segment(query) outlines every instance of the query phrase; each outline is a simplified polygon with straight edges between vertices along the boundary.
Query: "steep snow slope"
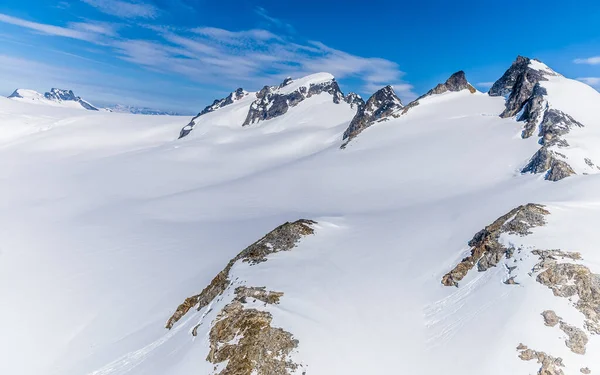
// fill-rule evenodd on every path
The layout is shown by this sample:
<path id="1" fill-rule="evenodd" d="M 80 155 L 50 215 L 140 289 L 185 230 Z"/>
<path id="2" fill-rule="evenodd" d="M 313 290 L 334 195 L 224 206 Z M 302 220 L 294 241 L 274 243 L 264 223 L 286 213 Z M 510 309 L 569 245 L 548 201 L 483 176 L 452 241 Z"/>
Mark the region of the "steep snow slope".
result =
<path id="1" fill-rule="evenodd" d="M 335 104 L 325 91 L 307 98 L 280 116 L 242 127 L 254 98 L 245 98 L 201 116 L 185 139 L 175 140 L 187 119 L 174 117 L 142 117 L 109 113 L 90 113 L 0 100 L 0 195 L 10 198 L 0 202 L 0 297 L 8 308 L 0 309 L 0 351 L 11 354 L 0 362 L 0 373 L 82 375 L 153 374 L 216 374 L 238 359 L 218 350 L 252 340 L 252 331 L 229 337 L 226 322 L 261 322 L 264 334 L 278 335 L 281 354 L 268 365 L 285 367 L 289 373 L 326 374 L 402 373 L 431 374 L 533 374 L 543 365 L 518 358 L 517 344 L 563 359 L 565 373 L 576 373 L 584 366 L 599 372 L 599 338 L 587 332 L 586 355 L 573 353 L 565 344 L 563 330 L 545 326 L 541 312 L 553 309 L 567 324 L 584 329 L 584 314 L 528 274 L 538 261 L 531 249 L 558 249 L 581 252 L 583 261 L 574 261 L 598 273 L 600 259 L 593 246 L 600 215 L 600 176 L 579 174 L 551 184 L 540 175 L 520 173 L 539 146 L 537 137 L 522 138 L 523 122 L 501 117 L 506 99 L 463 90 L 424 97 L 405 113 L 370 126 L 341 150 L 342 136 L 357 111 L 345 102 Z M 470 270 L 456 288 L 443 286 L 440 280 L 470 252 L 469 241 L 477 232 L 517 206 L 530 202 L 546 205 L 545 224 L 533 227 L 527 237 L 503 233 L 498 241 L 514 245 L 516 255 L 483 272 Z M 199 294 L 233 259 L 222 294 L 198 312 L 194 307 L 168 330 L 163 327 L 185 298 Z M 288 236 L 268 238 L 238 259 L 240 252 L 282 223 L 302 218 L 316 221 L 289 246 Z M 552 79 L 546 81 L 548 102 L 585 124 L 585 132 L 596 127 L 586 116 L 587 107 L 575 107 L 554 94 Z M 241 299 L 237 286 L 284 293 L 261 303 L 261 293 Z M 266 261 L 254 264 L 259 250 L 267 253 Z M 569 138 L 570 148 L 577 147 L 574 129 Z M 251 351 L 249 347 L 237 346 L 231 353 Z M 517 285 L 504 284 L 512 276 Z M 592 140 L 580 147 L 592 148 Z M 561 77 L 560 85 L 572 83 Z"/>

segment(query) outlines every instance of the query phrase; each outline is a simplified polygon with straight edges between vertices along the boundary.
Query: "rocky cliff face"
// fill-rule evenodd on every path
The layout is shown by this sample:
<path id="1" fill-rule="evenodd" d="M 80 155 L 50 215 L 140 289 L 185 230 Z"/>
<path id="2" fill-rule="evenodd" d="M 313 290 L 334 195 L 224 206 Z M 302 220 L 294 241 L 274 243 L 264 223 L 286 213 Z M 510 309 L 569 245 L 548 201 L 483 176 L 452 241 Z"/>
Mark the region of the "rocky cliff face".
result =
<path id="1" fill-rule="evenodd" d="M 376 122 L 385 121 L 388 117 L 393 115 L 404 107 L 391 86 L 388 85 L 374 93 L 367 101 L 364 105 L 360 105 L 357 113 L 344 133 L 343 138 L 346 144 L 364 130 Z"/>
<path id="2" fill-rule="evenodd" d="M 257 95 L 257 100 L 252 103 L 246 119 L 242 125 L 245 126 L 268 120 L 285 114 L 290 108 L 295 106 L 314 95 L 317 95 L 326 92 L 332 96 L 332 101 L 337 104 L 344 100 L 345 98 L 334 78 L 324 79 L 318 79 L 317 82 L 311 82 L 310 76 L 305 78 L 306 84 L 301 83 L 297 88 L 291 91 L 282 89 L 288 88 L 294 81 L 287 77 L 285 81 L 278 86 L 265 86 Z"/>
<path id="3" fill-rule="evenodd" d="M 498 81 L 497 80 L 488 92 L 490 96 L 507 96 L 506 109 L 502 112 L 501 117 L 505 118 L 514 116 L 521 111 L 531 96 L 537 83 L 546 80 L 548 76 L 558 75 L 549 69 L 540 67 L 536 68 L 532 62 L 536 62 L 542 64 L 537 60 L 533 60 L 522 56 L 518 56 L 511 66 Z"/>
<path id="4" fill-rule="evenodd" d="M 574 128 L 580 128 L 585 126 L 570 115 L 552 107 L 548 101 L 548 92 L 543 83 L 551 78 L 561 76 L 539 61 L 522 56 L 518 56 L 511 66 L 499 80 L 495 82 L 489 92 L 489 96 L 503 96 L 507 97 L 505 109 L 499 116 L 506 118 L 518 115 L 517 121 L 524 122 L 523 130 L 520 136 L 524 139 L 537 135 L 542 146 L 531 158 L 523 168 L 522 173 L 544 174 L 545 179 L 551 181 L 558 181 L 576 173 L 569 163 L 566 152 L 560 150 L 570 147 L 564 136 Z M 592 161 L 586 158 L 586 164 L 591 167 L 595 167 Z"/>

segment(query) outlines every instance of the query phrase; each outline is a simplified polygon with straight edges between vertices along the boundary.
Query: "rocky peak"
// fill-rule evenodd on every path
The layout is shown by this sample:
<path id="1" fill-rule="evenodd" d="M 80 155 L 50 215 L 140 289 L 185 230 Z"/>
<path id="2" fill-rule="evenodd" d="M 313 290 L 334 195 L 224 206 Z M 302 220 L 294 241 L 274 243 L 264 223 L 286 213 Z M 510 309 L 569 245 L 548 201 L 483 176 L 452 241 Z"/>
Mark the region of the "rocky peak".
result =
<path id="1" fill-rule="evenodd" d="M 288 85 L 293 82 L 292 78 L 290 77 L 286 77 L 283 82 L 279 85 L 279 88 L 282 88 Z"/>
<path id="2" fill-rule="evenodd" d="M 73 101 L 77 101 L 82 98 L 75 96 L 75 95 L 72 90 L 66 90 L 54 88 L 52 88 L 50 92 L 46 92 L 44 95 L 47 99 L 52 100 Z"/>
<path id="3" fill-rule="evenodd" d="M 376 122 L 388 120 L 386 119 L 393 114 L 404 107 L 391 86 L 388 85 L 374 93 L 365 104 L 359 107 L 357 113 L 344 133 L 343 138 L 346 142 L 343 146 L 365 129 L 369 127 Z"/>
<path id="4" fill-rule="evenodd" d="M 490 96 L 507 96 L 506 107 L 500 117 L 506 118 L 514 116 L 522 110 L 532 94 L 535 86 L 541 81 L 546 81 L 548 76 L 553 76 L 558 75 L 538 60 L 526 58 L 522 56 L 518 56 L 511 66 L 498 81 L 497 80 L 488 92 Z"/>
<path id="5" fill-rule="evenodd" d="M 50 92 L 45 92 L 44 97 L 49 100 L 58 102 L 69 101 L 77 102 L 83 107 L 88 110 L 98 111 L 98 109 L 88 102 L 84 100 L 80 97 L 75 95 L 72 90 L 66 90 L 55 88 L 51 88 Z"/>
<path id="6" fill-rule="evenodd" d="M 318 73 L 296 80 L 287 77 L 280 86 L 264 86 L 256 95 L 257 99 L 251 105 L 246 119 L 242 126 L 253 124 L 280 116 L 286 113 L 288 109 L 295 106 L 314 95 L 318 95 L 325 92 L 332 96 L 332 101 L 337 104 L 344 100 L 344 96 L 340 89 L 338 84 L 334 77 L 326 73 Z"/>
<path id="7" fill-rule="evenodd" d="M 350 104 L 351 108 L 359 108 L 365 104 L 365 103 L 361 96 L 353 92 L 351 92 L 344 97 L 344 101 L 349 104 Z"/>
<path id="8" fill-rule="evenodd" d="M 439 84 L 434 88 L 420 98 L 427 96 L 441 94 L 449 91 L 452 92 L 456 92 L 461 91 L 466 89 L 475 94 L 476 90 L 472 85 L 471 86 L 468 82 L 464 71 L 458 71 L 450 76 L 444 84 Z"/>
<path id="9" fill-rule="evenodd" d="M 179 138 L 182 138 L 188 135 L 193 129 L 195 125 L 195 122 L 199 117 L 231 104 L 232 104 L 250 94 L 241 88 L 239 88 L 234 91 L 230 93 L 227 97 L 220 99 L 215 99 L 212 104 L 206 107 L 187 124 L 186 126 L 181 129 Z"/>

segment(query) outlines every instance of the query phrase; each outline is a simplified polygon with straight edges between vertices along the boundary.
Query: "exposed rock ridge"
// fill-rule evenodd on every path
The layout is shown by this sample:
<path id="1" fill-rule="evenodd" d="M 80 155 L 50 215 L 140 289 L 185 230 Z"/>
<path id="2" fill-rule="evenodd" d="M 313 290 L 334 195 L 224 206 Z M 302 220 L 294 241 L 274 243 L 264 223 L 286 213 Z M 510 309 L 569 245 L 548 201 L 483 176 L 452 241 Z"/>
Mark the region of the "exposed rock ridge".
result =
<path id="1" fill-rule="evenodd" d="M 283 93 L 279 90 L 290 85 L 293 81 L 288 78 L 280 86 L 266 86 L 261 89 L 257 95 L 257 99 L 251 104 L 247 117 L 242 125 L 244 126 L 275 118 L 284 114 L 291 108 L 314 95 L 317 95 L 326 92 L 330 94 L 334 103 L 338 104 L 345 99 L 345 98 L 336 80 L 333 78 L 327 81 L 318 83 L 311 83 L 307 86 L 301 86 L 297 89 L 289 93 Z"/>
<path id="2" fill-rule="evenodd" d="M 186 126 L 182 128 L 180 132 L 179 139 L 180 139 L 188 135 L 193 129 L 196 123 L 195 121 L 200 117 L 204 115 L 215 111 L 228 105 L 232 104 L 250 94 L 241 88 L 239 88 L 234 91 L 230 93 L 227 97 L 220 99 L 215 99 L 212 104 L 207 106 L 190 121 Z"/>
<path id="3" fill-rule="evenodd" d="M 600 334 L 600 275 L 592 273 L 589 268 L 580 264 L 565 262 L 559 262 L 558 258 L 565 258 L 576 261 L 581 259 L 580 253 L 568 253 L 557 250 L 535 250 L 531 253 L 540 257 L 540 262 L 534 267 L 533 272 L 539 272 L 536 278 L 537 282 L 551 289 L 555 296 L 571 299 L 574 299 L 573 306 L 584 315 L 586 319 L 584 328 L 589 332 L 593 334 Z M 587 342 L 587 338 L 582 340 Z"/>
<path id="4" fill-rule="evenodd" d="M 532 63 L 542 64 L 539 60 L 531 59 L 522 56 L 518 56 L 509 69 L 503 75 L 499 80 L 495 82 L 489 91 L 490 96 L 508 96 L 505 109 L 500 116 L 506 118 L 514 116 L 521 111 L 531 96 L 534 88 L 537 83 L 541 81 L 546 81 L 548 76 L 558 75 L 549 69 L 537 69 L 532 67 Z"/>
<path id="5" fill-rule="evenodd" d="M 282 251 L 288 251 L 295 247 L 296 243 L 304 236 L 315 233 L 312 224 L 316 224 L 314 221 L 302 219 L 294 222 L 287 222 L 271 231 L 261 239 L 240 252 L 237 256 L 230 260 L 224 269 L 216 275 L 208 286 L 202 290 L 200 294 L 189 297 L 180 305 L 166 323 L 166 328 L 171 329 L 175 323 L 181 319 L 189 310 L 195 307 L 199 310 L 205 307 L 219 295 L 222 294 L 231 283 L 229 276 L 230 270 L 237 261 L 247 262 L 253 265 L 266 261 L 268 255 Z"/>
<path id="6" fill-rule="evenodd" d="M 458 282 L 464 278 L 469 271 L 477 265 L 478 272 L 482 272 L 497 265 L 503 257 L 511 257 L 514 250 L 507 247 L 498 241 L 502 233 L 517 234 L 521 236 L 525 236 L 531 233 L 530 229 L 536 227 L 545 225 L 545 220 L 544 216 L 550 213 L 541 205 L 529 203 L 518 207 L 505 214 L 476 234 L 468 244 L 471 248 L 470 255 L 465 258 L 453 269 L 442 277 L 442 284 L 446 286 L 458 286 Z"/>
<path id="7" fill-rule="evenodd" d="M 538 351 L 533 350 L 522 344 L 518 344 L 517 351 L 519 351 L 519 358 L 524 361 L 536 360 L 541 366 L 537 373 L 539 375 L 565 375 L 562 369 L 564 366 L 562 358 L 558 357 L 554 357 L 544 352 Z"/>
<path id="8" fill-rule="evenodd" d="M 519 56 L 516 60 L 500 79 L 494 83 L 489 92 L 490 96 L 507 96 L 505 109 L 500 116 L 505 118 L 518 115 L 517 120 L 525 123 L 521 136 L 525 139 L 533 136 L 537 132 L 542 146 L 522 169 L 522 173 L 544 174 L 545 179 L 551 181 L 558 181 L 576 173 L 569 164 L 565 155 L 557 151 L 558 148 L 570 147 L 568 143 L 563 137 L 574 127 L 583 127 L 583 125 L 568 114 L 551 107 L 546 98 L 548 94 L 540 82 L 547 81 L 549 77 L 559 75 L 537 60 Z M 590 159 L 588 164 L 591 168 L 596 167 Z"/>
<path id="9" fill-rule="evenodd" d="M 358 107 L 358 111 L 343 136 L 342 149 L 354 138 L 363 131 L 377 122 L 388 120 L 390 117 L 395 118 L 407 113 L 408 110 L 420 104 L 419 100 L 428 96 L 449 92 L 455 92 L 467 89 L 472 93 L 476 93 L 476 89 L 468 83 L 464 71 L 460 71 L 453 74 L 447 79 L 445 83 L 439 84 L 434 88 L 404 107 L 391 86 L 387 86 L 379 90 L 369 98 L 367 102 Z"/>
<path id="10" fill-rule="evenodd" d="M 99 110 L 88 102 L 84 100 L 80 97 L 75 95 L 72 90 L 67 90 L 52 88 L 50 92 L 46 92 L 43 96 L 47 99 L 59 102 L 64 101 L 72 101 L 77 102 L 83 107 L 88 110 L 97 111 Z"/>
<path id="11" fill-rule="evenodd" d="M 559 325 L 560 330 L 564 332 L 567 336 L 564 344 L 574 353 L 582 355 L 586 354 L 586 346 L 588 342 L 588 338 L 584 331 L 574 326 L 568 324 L 552 310 L 547 310 L 542 313 L 544 324 L 549 327 L 554 327 Z"/>
<path id="12" fill-rule="evenodd" d="M 235 291 L 235 298 L 221 310 L 213 322 L 209 335 L 210 350 L 206 359 L 212 364 L 225 366 L 219 373 L 216 366 L 213 374 L 224 375 L 254 375 L 279 374 L 284 375 L 293 373 L 300 366 L 289 357 L 298 345 L 298 340 L 294 339 L 292 334 L 280 328 L 272 326 L 272 315 L 267 311 L 245 307 L 249 298 L 257 299 L 269 304 L 277 304 L 283 293 L 279 292 L 266 291 L 266 288 L 256 288 L 238 287 Z"/>
<path id="13" fill-rule="evenodd" d="M 472 93 L 475 93 L 477 90 L 471 85 L 468 82 L 464 71 L 458 71 L 450 76 L 445 83 L 440 83 L 434 88 L 429 91 L 424 95 L 418 98 L 417 100 L 428 96 L 441 94 L 447 92 L 456 92 L 464 90 L 468 90 Z"/>
<path id="14" fill-rule="evenodd" d="M 405 107 L 395 93 L 392 87 L 388 85 L 374 93 L 364 104 L 359 106 L 357 113 L 352 120 L 349 126 L 343 134 L 343 139 L 346 144 L 355 137 L 367 128 L 374 124 L 375 122 L 386 121 L 390 116 L 395 117 L 399 116 L 398 111 Z"/>

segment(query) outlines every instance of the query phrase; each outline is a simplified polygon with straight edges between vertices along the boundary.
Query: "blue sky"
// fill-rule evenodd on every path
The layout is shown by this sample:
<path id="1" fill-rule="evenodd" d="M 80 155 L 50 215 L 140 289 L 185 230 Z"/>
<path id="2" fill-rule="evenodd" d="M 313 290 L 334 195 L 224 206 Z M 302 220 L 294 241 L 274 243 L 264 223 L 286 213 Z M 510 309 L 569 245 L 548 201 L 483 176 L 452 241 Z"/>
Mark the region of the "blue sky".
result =
<path id="1" fill-rule="evenodd" d="M 224 96 L 237 87 L 255 91 L 267 84 L 276 84 L 286 76 L 295 77 L 319 71 L 334 73 L 345 92 L 354 91 L 366 96 L 384 85 L 392 84 L 402 99 L 407 101 L 424 92 L 457 70 L 466 70 L 468 80 L 482 90 L 501 75 L 518 54 L 538 58 L 562 74 L 600 88 L 600 2 L 593 0 L 569 2 L 551 0 L 505 1 L 478 0 L 450 1 L 337 1 L 153 0 L 3 0 L 0 5 L 0 94 L 8 95 L 17 87 L 46 91 L 51 87 L 71 88 L 79 95 L 97 104 L 129 104 L 190 113 L 196 113 L 215 98 Z"/>

